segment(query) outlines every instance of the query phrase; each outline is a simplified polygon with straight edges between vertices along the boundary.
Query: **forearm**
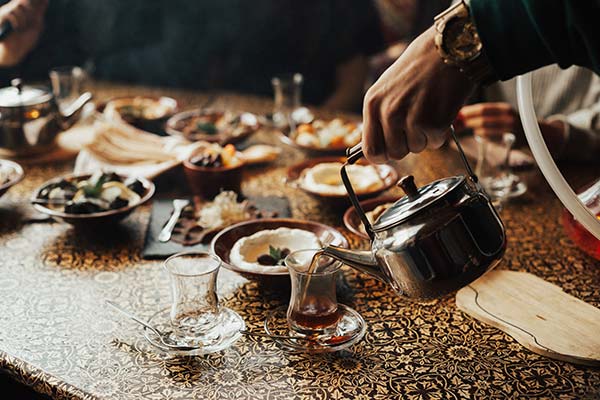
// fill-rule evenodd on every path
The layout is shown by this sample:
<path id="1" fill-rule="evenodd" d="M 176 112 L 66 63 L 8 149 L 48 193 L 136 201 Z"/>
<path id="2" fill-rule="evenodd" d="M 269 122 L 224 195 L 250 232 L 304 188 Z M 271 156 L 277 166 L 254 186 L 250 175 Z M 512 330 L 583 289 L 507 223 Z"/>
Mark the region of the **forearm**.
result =
<path id="1" fill-rule="evenodd" d="M 505 80 L 546 65 L 557 63 L 564 68 L 574 64 L 591 68 L 600 74 L 600 38 L 598 34 L 597 17 L 600 13 L 600 0 L 470 0 L 471 12 L 481 39 L 491 64 L 500 79 Z"/>
<path id="2" fill-rule="evenodd" d="M 322 105 L 323 107 L 333 109 L 349 111 L 355 111 L 357 107 L 361 104 L 365 88 L 365 84 L 368 71 L 368 62 L 364 56 L 360 55 L 339 66 L 336 72 L 336 86 L 335 90 L 327 100 Z"/>

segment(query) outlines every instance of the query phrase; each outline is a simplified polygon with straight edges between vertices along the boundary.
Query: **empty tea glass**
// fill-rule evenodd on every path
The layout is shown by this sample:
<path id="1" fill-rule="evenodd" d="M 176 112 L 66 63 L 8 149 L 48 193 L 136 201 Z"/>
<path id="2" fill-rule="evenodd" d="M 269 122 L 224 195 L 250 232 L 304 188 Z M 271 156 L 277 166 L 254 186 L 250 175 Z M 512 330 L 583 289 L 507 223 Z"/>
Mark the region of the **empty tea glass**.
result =
<path id="1" fill-rule="evenodd" d="M 220 310 L 216 288 L 216 281 L 221 262 L 216 256 L 202 252 L 188 252 L 174 255 L 165 260 L 164 267 L 169 275 L 171 286 L 172 303 L 170 313 L 171 324 L 179 343 L 200 340 L 219 323 Z"/>
<path id="2" fill-rule="evenodd" d="M 83 92 L 83 88 L 86 77 L 86 73 L 81 67 L 75 66 L 62 66 L 51 69 L 49 73 L 52 89 L 54 95 L 60 110 L 64 113 L 66 113 L 68 109 L 73 103 Z"/>
<path id="3" fill-rule="evenodd" d="M 271 81 L 274 91 L 274 99 L 273 122 L 276 126 L 281 127 L 288 126 L 290 123 L 290 119 L 293 111 L 301 107 L 301 98 L 303 79 L 302 73 L 292 73 L 273 77 Z"/>
<path id="4" fill-rule="evenodd" d="M 331 258 L 320 254 L 320 250 L 302 250 L 291 253 L 285 260 L 285 264 L 288 268 L 291 279 L 291 294 L 289 306 L 287 312 L 287 320 L 292 334 L 298 334 L 304 336 L 316 336 L 320 337 L 333 334 L 336 330 L 340 316 L 336 294 L 336 275 L 340 268 L 342 263 Z"/>

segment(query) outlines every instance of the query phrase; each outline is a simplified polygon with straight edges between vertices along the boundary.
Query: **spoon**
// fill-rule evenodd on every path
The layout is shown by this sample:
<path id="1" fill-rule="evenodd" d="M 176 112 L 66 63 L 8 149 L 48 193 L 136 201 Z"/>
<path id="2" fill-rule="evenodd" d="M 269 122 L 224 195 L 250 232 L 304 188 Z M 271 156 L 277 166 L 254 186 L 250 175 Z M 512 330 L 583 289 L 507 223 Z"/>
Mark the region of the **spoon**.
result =
<path id="1" fill-rule="evenodd" d="M 162 332 L 142 319 L 114 302 L 109 300 L 105 300 L 106 304 L 107 304 L 122 314 L 126 316 L 150 330 L 158 337 L 162 345 L 168 348 L 173 350 L 186 351 L 197 350 L 203 346 L 193 346 L 179 345 L 166 342 L 164 338 L 165 338 L 166 334 Z"/>
<path id="2" fill-rule="evenodd" d="M 161 231 L 158 236 L 158 240 L 161 242 L 168 242 L 171 238 L 172 233 L 175 226 L 184 208 L 190 204 L 189 200 L 183 199 L 173 199 L 173 212 L 170 217 L 170 218 Z"/>

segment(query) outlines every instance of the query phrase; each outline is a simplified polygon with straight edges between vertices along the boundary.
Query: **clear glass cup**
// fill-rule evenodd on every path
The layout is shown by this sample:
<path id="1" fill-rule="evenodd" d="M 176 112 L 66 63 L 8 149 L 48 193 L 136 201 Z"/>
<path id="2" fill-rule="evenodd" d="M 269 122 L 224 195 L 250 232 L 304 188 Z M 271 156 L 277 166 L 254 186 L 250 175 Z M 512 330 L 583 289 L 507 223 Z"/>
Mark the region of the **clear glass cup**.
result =
<path id="1" fill-rule="evenodd" d="M 496 205 L 501 207 L 504 202 L 511 198 L 519 197 L 527 191 L 527 185 L 521 180 L 519 176 L 513 173 L 510 166 L 510 155 L 516 138 L 513 133 L 507 132 L 503 134 L 502 141 L 505 153 L 503 163 L 496 165 L 492 165 L 489 161 L 489 153 L 492 142 L 488 139 L 475 135 L 478 146 L 478 154 L 475 172 L 484 188 Z"/>
<path id="2" fill-rule="evenodd" d="M 172 302 L 170 313 L 171 324 L 176 336 L 183 340 L 195 340 L 201 338 L 218 324 L 220 310 L 216 287 L 216 281 L 221 262 L 219 258 L 211 254 L 202 252 L 188 252 L 173 255 L 164 262 L 164 267 L 170 277 Z"/>
<path id="3" fill-rule="evenodd" d="M 273 77 L 271 80 L 274 92 L 274 98 L 273 121 L 276 126 L 285 126 L 289 125 L 289 119 L 293 111 L 301 107 L 301 102 L 303 79 L 302 73 L 291 73 Z"/>
<path id="4" fill-rule="evenodd" d="M 284 261 L 289 271 L 291 280 L 291 295 L 287 313 L 287 321 L 292 333 L 307 336 L 322 336 L 332 334 L 336 329 L 340 316 L 336 293 L 336 277 L 342 263 L 331 258 L 320 254 L 320 250 L 302 250 L 291 253 Z"/>
<path id="5" fill-rule="evenodd" d="M 49 73 L 52 89 L 54 95 L 60 110 L 63 112 L 83 93 L 83 89 L 87 75 L 81 67 L 77 66 L 62 66 L 51 69 Z"/>

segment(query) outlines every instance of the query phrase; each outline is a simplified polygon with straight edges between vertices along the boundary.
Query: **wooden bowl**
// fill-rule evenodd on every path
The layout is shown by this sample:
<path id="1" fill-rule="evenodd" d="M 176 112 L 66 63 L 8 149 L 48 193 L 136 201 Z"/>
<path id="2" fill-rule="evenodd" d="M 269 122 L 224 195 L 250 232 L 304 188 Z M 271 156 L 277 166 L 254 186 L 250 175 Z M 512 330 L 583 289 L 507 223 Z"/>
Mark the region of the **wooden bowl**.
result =
<path id="1" fill-rule="evenodd" d="M 67 223 L 81 229 L 95 229 L 104 226 L 117 223 L 126 217 L 136 208 L 148 201 L 153 195 L 155 191 L 155 187 L 152 182 L 144 178 L 139 177 L 137 178 L 145 188 L 145 192 L 138 203 L 133 204 L 117 209 L 87 214 L 74 214 L 52 209 L 40 204 L 33 204 L 34 208 L 41 213 L 48 215 L 57 221 Z M 92 176 L 90 174 L 78 175 L 70 174 L 46 181 L 42 186 L 35 190 L 32 197 L 32 201 L 39 198 L 39 193 L 47 186 L 58 182 L 64 179 L 78 181 L 86 179 Z M 124 181 L 127 177 L 120 175 Z"/>
<path id="2" fill-rule="evenodd" d="M 353 206 L 350 206 L 343 215 L 343 221 L 346 228 L 353 233 L 358 236 L 365 239 L 369 239 L 368 235 L 360 229 L 362 225 L 360 218 Z M 393 203 L 401 197 L 395 196 L 383 196 L 381 197 L 361 201 L 360 203 L 364 211 L 367 212 L 374 210 L 377 206 L 388 203 Z"/>
<path id="3" fill-rule="evenodd" d="M 208 115 L 216 113 L 222 113 L 226 111 L 207 108 L 205 109 L 195 109 L 181 112 L 174 115 L 166 121 L 165 130 L 169 135 L 183 137 L 191 141 L 203 141 L 222 144 L 223 145 L 231 143 L 234 144 L 244 140 L 256 132 L 261 128 L 258 117 L 253 114 L 240 112 L 239 115 L 246 114 L 254 116 L 256 122 L 252 125 L 248 125 L 248 129 L 241 134 L 236 136 L 221 132 L 216 133 L 213 135 L 203 134 L 199 134 L 191 138 L 179 129 L 179 124 L 186 119 L 192 118 L 196 116 Z"/>
<path id="4" fill-rule="evenodd" d="M 322 157 L 320 158 L 310 159 L 299 163 L 289 168 L 287 172 L 287 178 L 288 182 L 293 184 L 300 189 L 318 199 L 335 204 L 348 204 L 350 201 L 347 194 L 340 195 L 338 194 L 328 194 L 312 191 L 302 186 L 299 181 L 306 169 L 314 167 L 315 165 L 323 163 L 336 162 L 345 163 L 346 157 Z M 394 186 L 398 180 L 398 175 L 395 169 L 388 165 L 377 165 L 368 163 L 366 160 L 361 160 L 356 164 L 365 165 L 373 165 L 376 169 L 383 182 L 383 186 L 377 189 L 366 192 L 357 193 L 358 199 L 365 199 L 375 197 L 379 195 Z"/>
<path id="5" fill-rule="evenodd" d="M 248 279 L 257 281 L 265 287 L 269 287 L 279 290 L 289 287 L 289 275 L 288 271 L 268 273 L 261 273 L 249 271 L 232 264 L 229 257 L 231 249 L 238 240 L 263 230 L 270 230 L 282 227 L 294 229 L 300 229 L 314 233 L 321 240 L 331 235 L 333 239 L 330 244 L 346 248 L 349 246 L 347 239 L 335 228 L 319 223 L 305 220 L 282 218 L 275 218 L 271 219 L 257 219 L 243 222 L 236 224 L 224 229 L 215 236 L 211 243 L 211 252 L 219 257 L 222 261 L 224 267 L 238 273 Z"/>
<path id="6" fill-rule="evenodd" d="M 9 160 L 5 160 L 1 159 L 0 162 L 0 168 L 4 168 L 8 167 L 12 170 L 10 177 L 8 181 L 0 185 L 0 198 L 13 186 L 18 183 L 23 179 L 24 175 L 24 170 L 20 165 L 15 162 Z"/>
<path id="7" fill-rule="evenodd" d="M 241 189 L 241 185 L 245 164 L 243 161 L 238 165 L 231 167 L 203 167 L 195 165 L 190 161 L 191 157 L 183 161 L 183 167 L 186 180 L 190 189 L 193 194 L 201 197 L 207 200 L 211 200 L 222 191 L 233 191 L 240 194 Z"/>

